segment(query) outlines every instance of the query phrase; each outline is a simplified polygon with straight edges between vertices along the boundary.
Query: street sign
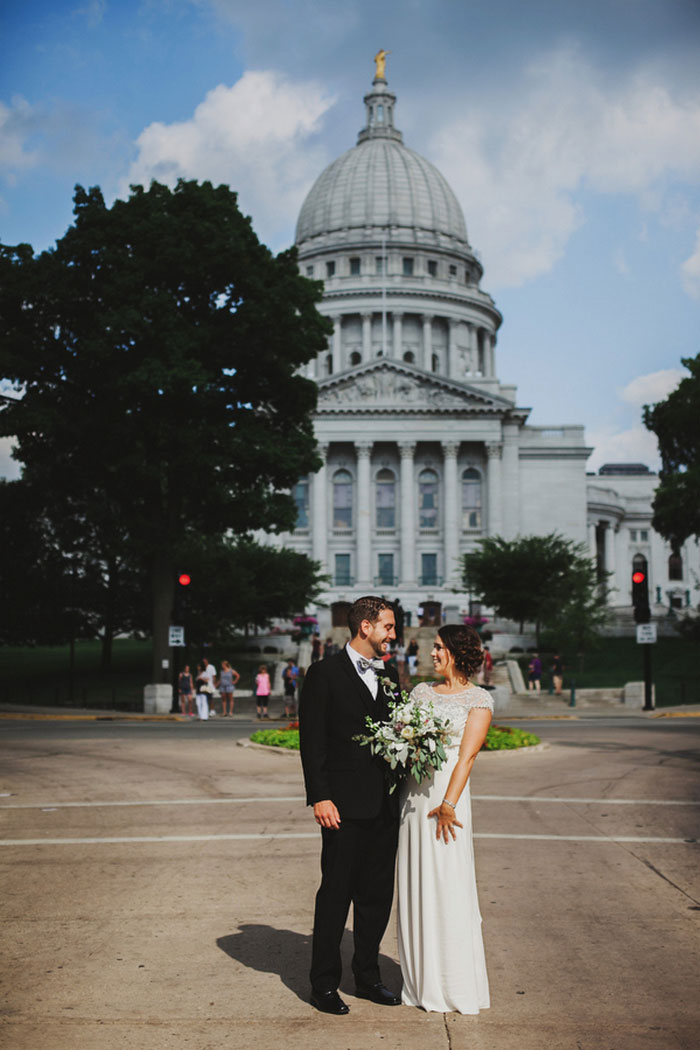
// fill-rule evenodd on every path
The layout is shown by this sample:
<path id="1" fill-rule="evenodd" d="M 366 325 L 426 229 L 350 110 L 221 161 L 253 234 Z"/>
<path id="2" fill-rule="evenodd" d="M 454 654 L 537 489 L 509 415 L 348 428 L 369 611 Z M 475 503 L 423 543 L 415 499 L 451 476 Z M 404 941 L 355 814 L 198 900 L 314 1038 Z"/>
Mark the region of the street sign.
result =
<path id="1" fill-rule="evenodd" d="M 657 639 L 657 628 L 656 624 L 650 623 L 643 623 L 636 626 L 636 639 L 637 643 L 646 644 L 656 643 Z"/>
<path id="2" fill-rule="evenodd" d="M 183 626 L 175 626 L 171 625 L 169 628 L 169 647 L 185 647 L 185 630 Z"/>

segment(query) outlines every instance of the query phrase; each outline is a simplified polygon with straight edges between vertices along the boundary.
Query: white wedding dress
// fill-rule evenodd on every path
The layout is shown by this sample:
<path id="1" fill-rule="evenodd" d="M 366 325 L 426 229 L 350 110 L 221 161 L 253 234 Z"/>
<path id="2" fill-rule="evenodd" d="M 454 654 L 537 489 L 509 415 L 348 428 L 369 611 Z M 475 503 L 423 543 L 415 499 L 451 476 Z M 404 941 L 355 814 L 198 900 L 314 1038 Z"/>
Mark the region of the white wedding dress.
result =
<path id="1" fill-rule="evenodd" d="M 427 704 L 432 701 L 436 715 L 449 721 L 454 732 L 443 768 L 418 785 L 413 778 L 407 778 L 402 789 L 400 827 L 397 861 L 398 903 L 398 948 L 403 981 L 402 1002 L 431 1011 L 476 1014 L 490 1005 L 474 865 L 469 781 L 456 804 L 456 817 L 464 827 L 455 829 L 456 841 L 436 840 L 436 820 L 426 817 L 445 797 L 449 780 L 457 760 L 463 731 L 470 711 L 476 708 L 494 709 L 491 697 L 487 690 L 474 686 L 448 696 L 439 693 L 426 683 L 421 683 L 412 691 L 411 698 Z"/>

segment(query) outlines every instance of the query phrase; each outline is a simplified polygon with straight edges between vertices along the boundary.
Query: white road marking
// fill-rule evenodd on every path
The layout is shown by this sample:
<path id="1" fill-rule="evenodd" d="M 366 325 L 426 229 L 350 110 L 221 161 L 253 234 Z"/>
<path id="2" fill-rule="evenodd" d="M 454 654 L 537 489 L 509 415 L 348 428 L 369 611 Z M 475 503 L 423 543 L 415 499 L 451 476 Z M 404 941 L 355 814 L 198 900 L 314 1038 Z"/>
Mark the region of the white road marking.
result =
<path id="1" fill-rule="evenodd" d="M 165 806 L 296 802 L 305 803 L 305 796 L 289 796 L 261 797 L 248 797 L 193 798 L 177 799 L 143 800 L 86 801 L 27 803 L 0 803 L 0 811 L 14 809 L 38 809 L 42 810 L 72 808 L 130 807 L 141 806 Z M 700 800 L 619 799 L 603 798 L 582 798 L 550 796 L 522 796 L 472 795 L 472 801 L 521 802 L 579 804 L 592 804 L 604 806 L 623 805 L 692 806 L 700 807 Z"/>
<path id="2" fill-rule="evenodd" d="M 279 833 L 238 833 L 198 835 L 124 836 L 69 838 L 9 839 L 0 840 L 0 846 L 85 845 L 89 844 L 170 843 L 214 842 L 219 841 L 266 841 L 300 839 L 318 839 L 320 832 Z M 475 833 L 473 838 L 482 839 L 570 842 L 661 844 L 696 844 L 698 840 L 691 838 L 652 837 L 632 836 L 593 836 L 492 833 Z"/>

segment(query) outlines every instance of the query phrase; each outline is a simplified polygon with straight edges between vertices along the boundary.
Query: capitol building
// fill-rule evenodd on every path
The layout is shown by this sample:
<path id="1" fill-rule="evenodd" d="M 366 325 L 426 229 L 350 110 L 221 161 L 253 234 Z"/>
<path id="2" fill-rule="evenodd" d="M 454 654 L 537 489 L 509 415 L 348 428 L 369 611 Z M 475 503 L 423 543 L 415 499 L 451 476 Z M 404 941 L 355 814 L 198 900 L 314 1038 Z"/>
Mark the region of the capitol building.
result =
<path id="1" fill-rule="evenodd" d="M 497 337 L 502 317 L 492 297 L 481 287 L 483 269 L 469 239 L 463 212 L 447 181 L 430 162 L 406 146 L 395 122 L 396 97 L 390 90 L 381 64 L 365 101 L 365 122 L 355 145 L 322 171 L 303 204 L 295 231 L 301 274 L 325 283 L 320 311 L 332 321 L 333 331 L 327 349 L 304 369 L 319 387 L 314 423 L 322 467 L 296 485 L 297 527 L 277 541 L 318 560 L 331 581 L 317 614 L 322 629 L 343 625 L 348 604 L 363 593 L 379 593 L 400 601 L 412 624 L 455 620 L 469 613 L 471 598 L 461 584 L 461 560 L 483 537 L 557 533 L 587 545 L 600 570 L 612 573 L 612 603 L 623 612 L 630 607 L 631 563 L 648 564 L 654 615 L 690 604 L 691 565 L 699 570 L 696 546 L 674 559 L 664 541 L 651 530 L 651 501 L 657 478 L 642 465 L 607 466 L 597 475 L 586 475 L 588 455 L 583 425 L 528 426 L 529 408 L 518 405 L 516 387 L 498 378 Z"/>

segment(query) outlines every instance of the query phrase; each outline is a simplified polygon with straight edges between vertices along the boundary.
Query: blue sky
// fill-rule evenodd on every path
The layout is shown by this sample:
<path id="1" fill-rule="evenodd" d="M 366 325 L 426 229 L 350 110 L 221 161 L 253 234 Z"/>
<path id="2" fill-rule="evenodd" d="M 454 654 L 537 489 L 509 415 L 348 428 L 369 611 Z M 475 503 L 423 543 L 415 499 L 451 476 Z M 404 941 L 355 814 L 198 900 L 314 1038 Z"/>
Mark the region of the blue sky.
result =
<path id="1" fill-rule="evenodd" d="M 129 183 L 189 177 L 231 184 L 260 237 L 277 251 L 292 242 L 298 209 L 317 174 L 336 156 L 356 142 L 378 47 L 391 51 L 386 72 L 398 99 L 396 119 L 407 144 L 433 161 L 450 181 L 464 209 L 469 236 L 486 269 L 481 286 L 492 294 L 504 317 L 496 352 L 500 380 L 518 385 L 518 402 L 533 409 L 529 422 L 538 425 L 584 423 L 588 443 L 595 447 L 589 470 L 607 461 L 643 461 L 657 467 L 654 441 L 640 423 L 641 405 L 664 397 L 683 375 L 680 359 L 700 352 L 700 7 L 696 0 L 534 0 L 526 5 L 514 0 L 386 0 L 381 6 L 367 0 L 261 0 L 256 5 L 235 0 L 14 0 L 0 16 L 0 241 L 31 243 L 38 252 L 52 245 L 71 223 L 73 186 L 100 185 L 109 200 L 127 193 Z M 0 448 L 0 472 L 14 473 L 7 446 Z"/>

